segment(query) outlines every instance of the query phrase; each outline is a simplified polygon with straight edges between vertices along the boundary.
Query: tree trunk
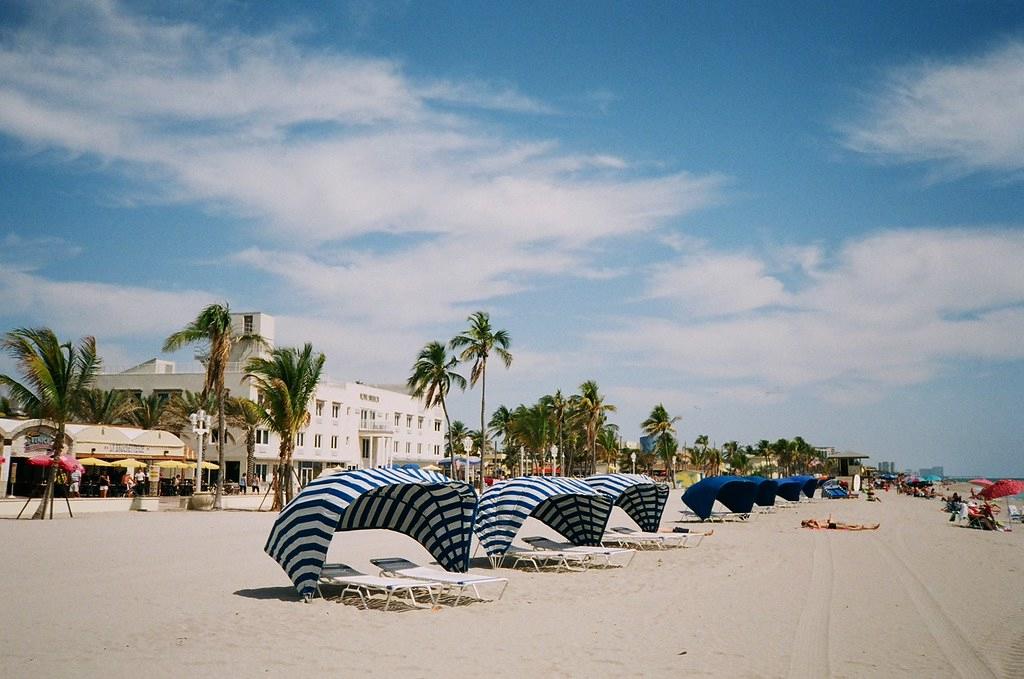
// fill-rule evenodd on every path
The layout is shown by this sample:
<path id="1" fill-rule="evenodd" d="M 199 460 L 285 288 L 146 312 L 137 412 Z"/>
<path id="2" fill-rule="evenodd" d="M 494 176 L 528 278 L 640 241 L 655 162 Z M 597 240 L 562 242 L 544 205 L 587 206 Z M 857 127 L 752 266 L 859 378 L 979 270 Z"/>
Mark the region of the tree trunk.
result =
<path id="1" fill-rule="evenodd" d="M 33 519 L 44 519 L 48 505 L 50 508 L 50 518 L 53 519 L 52 503 L 54 494 L 57 466 L 63 449 L 64 427 L 62 423 L 58 428 L 51 458 L 51 463 L 47 470 L 46 475 L 47 479 L 42 498 L 39 506 L 32 516 Z"/>
<path id="2" fill-rule="evenodd" d="M 283 436 L 279 450 L 279 458 L 274 475 L 275 477 L 272 483 L 274 490 L 274 499 L 272 504 L 271 511 L 281 511 L 284 506 L 284 484 L 286 477 L 284 473 L 285 469 L 285 462 L 287 455 L 287 436 Z"/>
<path id="3" fill-rule="evenodd" d="M 294 496 L 293 471 L 292 459 L 293 455 L 293 450 L 290 445 L 286 456 L 284 473 L 285 475 L 285 491 L 284 495 L 286 504 L 291 502 Z"/>
<path id="4" fill-rule="evenodd" d="M 224 390 L 222 386 L 218 391 L 217 399 L 218 405 L 218 481 L 216 485 L 214 504 L 214 509 L 222 509 L 222 501 L 224 474 L 224 445 L 226 436 L 225 425 L 224 398 Z"/>
<path id="5" fill-rule="evenodd" d="M 484 463 L 484 459 L 486 447 L 485 410 L 486 370 L 486 355 L 482 361 L 481 376 L 481 397 L 480 420 L 480 468 L 479 481 L 477 487 L 479 492 L 482 493 L 484 484 L 483 479 Z M 470 465 L 469 456 L 467 454 L 466 470 L 468 480 Z"/>
<path id="6" fill-rule="evenodd" d="M 447 438 L 449 450 L 450 467 L 449 471 L 452 478 L 455 479 L 455 447 L 452 438 L 452 433 L 451 424 L 443 395 L 440 399 L 440 403 L 444 415 L 448 434 Z"/>
<path id="7" fill-rule="evenodd" d="M 255 429 L 250 427 L 246 431 L 246 477 L 247 481 L 251 486 L 251 481 L 255 476 L 255 459 L 254 455 L 255 449 Z"/>

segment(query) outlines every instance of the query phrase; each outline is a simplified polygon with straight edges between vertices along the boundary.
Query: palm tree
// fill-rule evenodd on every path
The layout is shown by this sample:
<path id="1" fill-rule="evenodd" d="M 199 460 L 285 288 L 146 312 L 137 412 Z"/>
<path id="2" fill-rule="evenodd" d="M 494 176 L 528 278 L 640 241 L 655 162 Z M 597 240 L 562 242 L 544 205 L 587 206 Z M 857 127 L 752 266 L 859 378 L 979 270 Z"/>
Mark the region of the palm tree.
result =
<path id="1" fill-rule="evenodd" d="M 292 348 L 272 349 L 269 358 L 251 357 L 246 365 L 246 378 L 251 379 L 259 395 L 259 402 L 264 411 L 263 422 L 279 436 L 280 442 L 278 463 L 274 476 L 275 495 L 271 510 L 278 511 L 283 508 L 286 500 L 290 502 L 293 494 L 292 475 L 292 457 L 298 433 L 308 424 L 310 417 L 308 410 L 309 403 L 314 397 L 322 374 L 325 357 L 323 353 L 314 353 L 312 345 L 307 342 L 302 349 Z"/>
<path id="2" fill-rule="evenodd" d="M 558 449 L 558 455 L 561 460 L 559 471 L 561 475 L 565 475 L 564 466 L 565 452 L 564 448 L 563 431 L 566 422 L 566 418 L 571 406 L 571 401 L 565 398 L 559 389 L 552 395 L 546 397 L 557 431 Z"/>
<path id="3" fill-rule="evenodd" d="M 672 435 L 676 432 L 675 423 L 681 420 L 680 416 L 670 417 L 663 404 L 659 403 L 652 410 L 650 415 L 641 425 L 645 434 L 655 438 L 656 449 L 666 464 L 666 469 L 672 479 L 673 488 L 677 488 L 674 470 L 674 451 L 668 455 L 669 441 L 674 442 Z M 664 446 L 660 446 L 662 439 L 667 436 L 669 440 Z M 679 446 L 675 445 L 676 451 Z"/>
<path id="4" fill-rule="evenodd" d="M 186 390 L 182 392 L 174 394 L 164 407 L 161 423 L 167 430 L 180 436 L 187 429 L 191 427 L 190 414 L 203 410 L 212 414 L 216 412 L 216 397 L 212 394 L 208 394 Z"/>
<path id="5" fill-rule="evenodd" d="M 443 412 L 449 437 L 451 439 L 451 423 L 446 406 L 446 398 L 453 384 L 462 390 L 466 388 L 466 379 L 454 371 L 459 359 L 449 355 L 444 344 L 434 341 L 425 345 L 418 355 L 407 383 L 413 397 L 423 399 L 426 407 L 440 406 Z M 451 471 L 454 476 L 454 457 L 451 458 Z"/>
<path id="6" fill-rule="evenodd" d="M 492 330 L 488 313 L 482 311 L 478 311 L 468 316 L 469 328 L 451 340 L 450 345 L 453 350 L 462 349 L 459 359 L 464 362 L 473 362 L 470 377 L 470 384 L 474 386 L 480 380 L 481 386 L 480 431 L 486 433 L 485 420 L 485 400 L 487 359 L 492 352 L 500 358 L 506 368 L 510 367 L 513 357 L 508 350 L 511 342 L 510 336 L 506 330 Z M 483 491 L 483 473 L 479 480 L 479 491 Z"/>
<path id="7" fill-rule="evenodd" d="M 615 412 L 616 406 L 604 403 L 604 396 L 599 393 L 599 388 L 595 380 L 589 380 L 580 385 L 580 393 L 577 397 L 577 406 L 583 419 L 586 434 L 587 448 L 590 453 L 591 461 L 590 474 L 596 473 L 596 442 L 597 436 L 608 412 Z"/>
<path id="8" fill-rule="evenodd" d="M 203 392 L 216 396 L 218 424 L 218 463 L 222 471 L 224 466 L 224 445 L 226 437 L 225 402 L 225 374 L 232 351 L 241 342 L 250 342 L 260 348 L 267 348 L 267 343 L 260 335 L 251 333 L 235 334 L 229 306 L 226 302 L 222 304 L 211 304 L 204 308 L 196 318 L 183 329 L 172 334 L 164 342 L 163 351 L 170 352 L 176 351 L 187 345 L 199 345 L 203 347 L 206 372 Z M 220 472 L 217 483 L 214 506 L 220 509 L 224 475 Z"/>
<path id="9" fill-rule="evenodd" d="M 17 407 L 15 403 L 6 395 L 0 395 L 0 416 L 8 417 L 16 415 Z"/>
<path id="10" fill-rule="evenodd" d="M 758 441 L 757 446 L 757 453 L 763 460 L 763 469 L 762 474 L 768 478 L 771 478 L 771 445 L 769 441 L 764 439 Z"/>
<path id="11" fill-rule="evenodd" d="M 82 338 L 77 346 L 69 342 L 61 343 L 49 328 L 33 329 L 20 328 L 7 333 L 0 344 L 0 348 L 13 357 L 22 375 L 23 383 L 5 374 L 0 375 L 0 386 L 6 387 L 12 399 L 33 416 L 50 420 L 57 430 L 42 500 L 32 518 L 44 519 L 47 502 L 51 504 L 50 516 L 53 517 L 52 503 L 58 461 L 64 448 L 66 423 L 73 415 L 76 406 L 99 372 L 102 360 L 97 356 L 95 338 L 90 336 Z"/>
<path id="12" fill-rule="evenodd" d="M 500 437 L 502 441 L 502 454 L 506 459 L 506 467 L 508 456 L 513 452 L 512 436 L 513 413 L 506 406 L 501 405 L 494 411 L 488 424 L 489 429 L 495 437 Z"/>
<path id="13" fill-rule="evenodd" d="M 264 411 L 258 404 L 248 398 L 230 398 L 227 402 L 227 415 L 230 426 L 240 429 L 245 433 L 246 457 L 245 473 L 247 479 L 251 482 L 255 475 L 255 458 L 256 432 L 258 428 L 264 421 Z"/>
<path id="14" fill-rule="evenodd" d="M 790 474 L 793 461 L 792 448 L 789 441 L 783 438 L 779 438 L 771 446 L 772 452 L 775 456 L 780 474 Z"/>
<path id="15" fill-rule="evenodd" d="M 618 427 L 612 424 L 601 427 L 595 443 L 597 449 L 601 451 L 603 460 L 607 463 L 618 459 L 619 453 L 622 449 L 621 442 L 618 432 Z"/>
<path id="16" fill-rule="evenodd" d="M 131 417 L 131 423 L 136 427 L 147 430 L 160 428 L 165 425 L 167 419 L 169 399 L 156 393 L 151 393 L 148 397 L 133 398 L 134 407 Z"/>
<path id="17" fill-rule="evenodd" d="M 115 390 L 89 389 L 84 392 L 76 405 L 75 416 L 80 421 L 93 424 L 118 425 L 130 422 L 137 405 L 133 397 L 125 391 Z"/>

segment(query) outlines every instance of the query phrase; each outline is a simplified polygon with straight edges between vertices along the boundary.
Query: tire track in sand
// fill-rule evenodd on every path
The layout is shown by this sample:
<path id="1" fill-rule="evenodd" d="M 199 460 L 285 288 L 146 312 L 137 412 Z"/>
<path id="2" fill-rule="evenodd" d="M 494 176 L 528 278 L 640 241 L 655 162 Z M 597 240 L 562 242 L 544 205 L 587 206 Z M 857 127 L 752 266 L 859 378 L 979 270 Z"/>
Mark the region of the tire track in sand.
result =
<path id="1" fill-rule="evenodd" d="M 789 670 L 787 676 L 791 679 L 817 679 L 824 676 L 831 676 L 829 656 L 829 640 L 830 614 L 833 602 L 833 581 L 834 565 L 830 539 L 825 531 L 817 531 L 811 536 L 814 541 L 810 582 L 791 648 Z"/>
<path id="2" fill-rule="evenodd" d="M 964 679 L 996 679 L 997 676 L 959 629 L 955 621 L 948 616 L 920 579 L 899 553 L 882 538 L 870 541 L 877 546 L 879 552 L 892 566 L 891 572 L 896 575 L 932 637 L 952 668 Z"/>

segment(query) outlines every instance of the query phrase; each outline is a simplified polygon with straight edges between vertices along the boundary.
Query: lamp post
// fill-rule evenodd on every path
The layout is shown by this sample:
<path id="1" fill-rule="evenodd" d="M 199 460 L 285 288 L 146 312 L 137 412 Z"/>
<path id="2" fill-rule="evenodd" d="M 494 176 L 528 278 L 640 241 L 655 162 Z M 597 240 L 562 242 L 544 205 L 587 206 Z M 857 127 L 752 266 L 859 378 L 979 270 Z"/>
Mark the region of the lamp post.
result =
<path id="1" fill-rule="evenodd" d="M 558 446 L 552 445 L 550 449 L 551 456 L 552 462 L 552 476 L 556 476 L 560 474 L 558 474 L 558 467 L 557 463 L 558 455 Z"/>
<path id="2" fill-rule="evenodd" d="M 632 465 L 632 473 L 635 474 L 636 472 L 636 458 L 637 456 L 635 451 L 634 451 L 630 453 L 630 457 Z"/>
<path id="3" fill-rule="evenodd" d="M 465 478 L 466 482 L 470 482 L 470 455 L 473 445 L 473 440 L 471 436 L 466 436 L 463 441 L 465 456 Z"/>
<path id="4" fill-rule="evenodd" d="M 193 493 L 197 493 L 201 491 L 204 437 L 209 433 L 211 425 L 211 416 L 201 408 L 198 412 L 190 414 L 189 419 L 192 425 L 192 431 L 197 437 L 198 442 L 195 484 Z"/>

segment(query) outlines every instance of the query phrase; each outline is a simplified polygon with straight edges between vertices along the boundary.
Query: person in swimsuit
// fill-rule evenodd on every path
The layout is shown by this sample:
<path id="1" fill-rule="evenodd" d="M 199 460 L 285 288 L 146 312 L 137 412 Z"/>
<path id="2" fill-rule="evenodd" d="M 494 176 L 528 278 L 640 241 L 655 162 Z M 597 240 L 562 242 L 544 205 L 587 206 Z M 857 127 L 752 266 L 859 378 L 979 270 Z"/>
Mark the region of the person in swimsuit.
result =
<path id="1" fill-rule="evenodd" d="M 880 524 L 869 525 L 865 524 L 851 524 L 834 521 L 830 515 L 827 520 L 808 519 L 801 521 L 801 526 L 806 528 L 817 529 L 846 530 L 875 530 L 879 528 Z"/>

